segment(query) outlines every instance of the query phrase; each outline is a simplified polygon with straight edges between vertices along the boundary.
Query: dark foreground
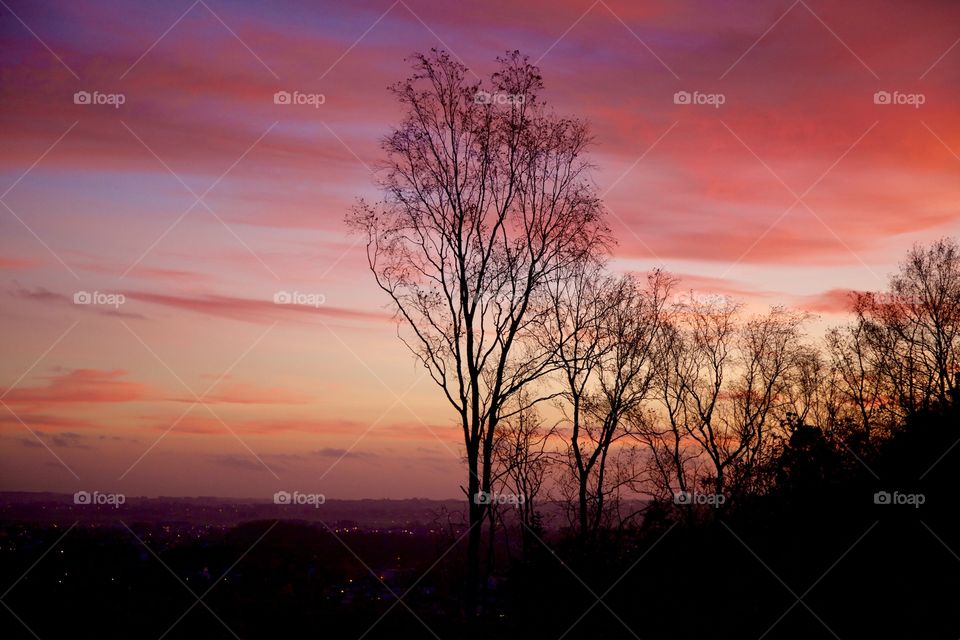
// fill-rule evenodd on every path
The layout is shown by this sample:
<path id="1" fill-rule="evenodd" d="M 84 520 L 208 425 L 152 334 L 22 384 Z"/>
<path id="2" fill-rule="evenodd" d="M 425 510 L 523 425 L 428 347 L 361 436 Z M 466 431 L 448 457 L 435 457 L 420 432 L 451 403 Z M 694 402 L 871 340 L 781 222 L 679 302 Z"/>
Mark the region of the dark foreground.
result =
<path id="1" fill-rule="evenodd" d="M 6 508 L 0 530 L 0 584 L 3 591 L 0 625 L 3 638 L 270 638 L 293 637 L 352 638 L 750 638 L 958 638 L 960 629 L 960 519 L 956 518 L 958 425 L 955 414 L 925 421 L 877 451 L 857 451 L 859 460 L 829 448 L 815 431 L 796 436 L 776 490 L 723 511 L 679 511 L 671 505 L 652 505 L 642 527 L 607 533 L 606 538 L 579 545 L 559 531 L 548 531 L 521 557 L 500 547 L 480 620 L 468 626 L 461 608 L 462 524 L 442 505 L 433 521 L 367 525 L 341 519 L 335 522 L 265 518 L 238 524 L 228 521 L 209 524 L 181 519 L 164 522 L 147 515 L 104 510 L 74 518 L 46 507 L 27 518 L 24 511 Z M 876 504 L 879 490 L 902 497 L 922 495 L 923 504 Z"/>

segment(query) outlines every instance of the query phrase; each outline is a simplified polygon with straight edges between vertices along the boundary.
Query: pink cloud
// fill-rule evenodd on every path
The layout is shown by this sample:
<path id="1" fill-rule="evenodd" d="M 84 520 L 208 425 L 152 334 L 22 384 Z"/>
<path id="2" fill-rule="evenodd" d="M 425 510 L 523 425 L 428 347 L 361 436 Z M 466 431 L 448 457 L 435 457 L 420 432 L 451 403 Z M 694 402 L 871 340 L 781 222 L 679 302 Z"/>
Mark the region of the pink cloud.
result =
<path id="1" fill-rule="evenodd" d="M 388 314 L 343 308 L 324 304 L 313 306 L 306 304 L 277 304 L 270 300 L 261 300 L 209 294 L 193 297 L 132 291 L 124 293 L 127 297 L 147 303 L 171 307 L 203 314 L 222 317 L 249 322 L 266 323 L 281 320 L 289 320 L 309 322 L 312 316 L 328 319 L 385 322 L 390 321 Z"/>
<path id="2" fill-rule="evenodd" d="M 849 289 L 831 289 L 815 295 L 801 297 L 797 302 L 798 306 L 802 309 L 818 313 L 837 314 L 846 314 L 851 312 L 853 305 L 853 296 L 856 292 Z"/>

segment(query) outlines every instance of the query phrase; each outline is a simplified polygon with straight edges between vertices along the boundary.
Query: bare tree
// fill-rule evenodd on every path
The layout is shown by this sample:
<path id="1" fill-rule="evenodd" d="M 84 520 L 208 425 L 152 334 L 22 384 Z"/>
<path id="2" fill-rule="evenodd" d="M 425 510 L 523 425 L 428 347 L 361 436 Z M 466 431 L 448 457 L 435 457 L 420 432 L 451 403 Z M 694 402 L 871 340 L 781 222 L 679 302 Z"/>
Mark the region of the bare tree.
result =
<path id="1" fill-rule="evenodd" d="M 670 318 L 661 332 L 655 353 L 656 361 L 653 397 L 662 409 L 650 420 L 644 420 L 637 431 L 637 439 L 647 446 L 651 471 L 644 479 L 646 492 L 657 499 L 671 499 L 678 494 L 685 494 L 695 487 L 697 478 L 701 475 L 700 452 L 688 434 L 692 424 L 710 416 L 722 383 L 722 373 L 726 356 L 719 348 L 729 331 L 726 327 L 733 309 L 714 315 L 705 305 L 687 305 L 681 303 L 674 308 Z M 714 385 L 693 384 L 706 370 L 704 352 L 713 348 L 712 366 Z M 693 327 L 700 327 L 695 341 L 690 334 Z M 708 402 L 701 399 L 702 395 L 710 395 Z"/>
<path id="2" fill-rule="evenodd" d="M 718 493 L 725 490 L 735 493 L 762 491 L 762 472 L 771 462 L 771 436 L 779 435 L 778 428 L 807 416 L 814 402 L 816 389 L 812 379 L 819 367 L 819 362 L 802 342 L 802 327 L 809 317 L 805 314 L 774 306 L 766 315 L 749 319 L 741 329 L 738 342 L 740 374 L 733 383 L 726 430 L 746 445 L 741 454 L 739 446 L 730 458 L 735 475 L 731 482 L 722 482 L 722 468 L 718 473 Z"/>
<path id="3" fill-rule="evenodd" d="M 610 500 L 630 478 L 621 472 L 628 466 L 615 463 L 627 460 L 620 448 L 631 433 L 631 417 L 647 398 L 653 376 L 652 356 L 657 337 L 664 320 L 664 310 L 672 279 L 660 271 L 651 272 L 645 284 L 631 275 L 615 278 L 603 275 L 599 268 L 588 266 L 570 276 L 561 288 L 554 289 L 553 312 L 547 327 L 561 372 L 564 406 L 570 426 L 568 441 L 568 463 L 573 476 L 571 505 L 580 540 L 588 540 L 601 526 Z"/>
<path id="4" fill-rule="evenodd" d="M 914 246 L 896 274 L 890 278 L 889 292 L 861 294 L 856 297 L 854 309 L 858 330 L 865 334 L 877 372 L 885 377 L 890 388 L 894 392 L 902 415 L 908 415 L 929 407 L 934 403 L 944 403 L 957 393 L 960 382 L 956 374 L 960 366 L 960 248 L 953 239 L 942 239 L 926 247 Z"/>
<path id="5" fill-rule="evenodd" d="M 725 468 L 748 446 L 741 437 L 737 443 L 721 431 L 718 407 L 733 362 L 739 305 L 726 298 L 702 301 L 691 296 L 690 300 L 680 303 L 674 314 L 674 322 L 664 336 L 658 362 L 658 397 L 663 406 L 668 421 L 665 429 L 648 429 L 645 433 L 654 453 L 653 460 L 663 476 L 673 471 L 675 478 L 663 478 L 666 487 L 676 486 L 676 492 L 685 493 L 696 488 L 704 474 L 703 456 L 707 457 L 712 466 L 715 486 L 723 486 Z"/>
<path id="6" fill-rule="evenodd" d="M 836 425 L 859 424 L 861 432 L 868 441 L 873 436 L 878 426 L 888 425 L 889 403 L 894 395 L 888 384 L 889 377 L 882 375 L 876 355 L 867 336 L 867 330 L 863 324 L 853 324 L 848 326 L 830 329 L 826 335 L 826 347 L 831 360 L 832 372 L 842 399 L 842 405 L 834 419 Z"/>
<path id="7" fill-rule="evenodd" d="M 574 519 L 578 524 L 578 530 L 585 536 L 588 519 L 588 489 L 584 473 L 587 463 L 579 445 L 584 428 L 583 421 L 589 386 L 593 381 L 602 352 L 609 346 L 600 340 L 602 319 L 613 305 L 611 295 L 615 288 L 615 281 L 604 273 L 604 265 L 598 261 L 573 264 L 563 278 L 556 279 L 550 288 L 550 297 L 547 303 L 550 310 L 541 328 L 540 339 L 545 349 L 554 354 L 558 368 L 565 402 L 561 407 L 567 415 L 570 429 L 567 440 L 573 473 L 572 477 L 560 476 L 561 487 L 567 487 L 574 497 L 567 501 L 567 505 L 574 505 Z M 573 484 L 568 486 L 567 480 L 572 480 Z"/>
<path id="8" fill-rule="evenodd" d="M 583 154 L 590 139 L 584 122 L 558 117 L 546 110 L 539 95 L 543 84 L 538 70 L 516 51 L 501 60 L 485 94 L 482 85 L 466 80 L 466 68 L 445 52 L 413 56 L 414 75 L 391 89 L 406 112 L 401 123 L 382 143 L 387 157 L 381 181 L 386 196 L 379 205 L 359 204 L 348 218 L 349 225 L 366 235 L 369 266 L 382 290 L 388 294 L 401 324 L 400 337 L 438 385 L 456 412 L 463 434 L 468 471 L 465 491 L 469 501 L 469 525 L 467 581 L 467 612 L 474 614 L 484 518 L 489 505 L 478 497 L 491 491 L 492 453 L 499 422 L 523 407 L 508 409 L 510 402 L 553 366 L 552 354 L 527 336 L 545 307 L 536 303 L 550 282 L 606 245 L 607 230 Z"/>
<path id="9" fill-rule="evenodd" d="M 739 304 L 726 298 L 700 300 L 692 297 L 677 305 L 658 345 L 655 389 L 662 418 L 651 418 L 640 432 L 640 439 L 648 445 L 654 496 L 662 498 L 693 491 L 702 486 L 726 496 L 759 489 L 761 473 L 771 459 L 773 438 L 789 416 L 810 413 L 817 401 L 817 379 L 821 364 L 811 348 L 803 344 L 801 328 L 807 316 L 775 307 L 767 314 L 741 321 Z"/>

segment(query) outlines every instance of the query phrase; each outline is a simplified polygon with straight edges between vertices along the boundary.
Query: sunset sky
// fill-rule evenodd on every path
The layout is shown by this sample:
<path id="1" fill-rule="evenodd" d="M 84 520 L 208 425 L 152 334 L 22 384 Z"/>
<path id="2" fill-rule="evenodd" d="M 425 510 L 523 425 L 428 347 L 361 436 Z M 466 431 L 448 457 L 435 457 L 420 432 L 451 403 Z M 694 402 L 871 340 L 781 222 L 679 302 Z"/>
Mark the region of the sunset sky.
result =
<path id="1" fill-rule="evenodd" d="M 343 216 L 357 197 L 377 198 L 371 175 L 383 136 L 401 115 L 385 88 L 409 73 L 408 55 L 435 47 L 448 49 L 483 78 L 505 50 L 519 49 L 542 67 L 546 99 L 557 111 L 589 119 L 595 136 L 592 159 L 618 244 L 613 264 L 620 271 L 666 267 L 697 293 L 738 295 L 753 309 L 783 303 L 820 314 L 810 331 L 842 322 L 847 290 L 878 290 L 912 243 L 960 233 L 960 7 L 949 1 L 647 1 L 454 2 L 415 0 L 313 3 L 293 1 L 37 2 L 2 0 L 0 4 L 0 350 L 0 490 L 60 491 L 117 490 L 130 495 L 267 496 L 280 489 L 317 490 L 332 498 L 458 497 L 461 437 L 439 392 L 401 344 L 366 265 L 362 244 L 346 233 Z M 323 104 L 275 104 L 277 91 L 323 96 Z M 676 104 L 676 92 L 721 97 L 722 104 Z M 298 293 L 303 304 L 274 304 L 278 292 Z M 106 104 L 75 104 L 77 91 L 108 100 Z M 78 291 L 101 294 L 89 304 L 75 304 Z"/>

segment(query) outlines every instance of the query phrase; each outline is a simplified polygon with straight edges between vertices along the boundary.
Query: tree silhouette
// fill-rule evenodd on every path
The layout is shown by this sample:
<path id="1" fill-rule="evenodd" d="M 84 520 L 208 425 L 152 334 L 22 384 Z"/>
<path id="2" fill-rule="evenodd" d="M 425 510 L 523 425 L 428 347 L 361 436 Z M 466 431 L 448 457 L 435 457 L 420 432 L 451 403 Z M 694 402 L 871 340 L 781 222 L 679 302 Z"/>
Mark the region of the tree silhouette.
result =
<path id="1" fill-rule="evenodd" d="M 413 56 L 413 75 L 391 88 L 405 115 L 382 143 L 386 156 L 379 179 L 385 197 L 375 205 L 360 201 L 347 222 L 366 237 L 369 267 L 396 314 L 399 337 L 443 392 L 462 430 L 465 453 L 468 534 L 464 608 L 471 619 L 479 613 L 480 560 L 487 531 L 488 576 L 496 577 L 493 532 L 519 526 L 522 550 L 548 536 L 536 508 L 553 489 L 560 490 L 572 529 L 560 540 L 609 585 L 642 549 L 650 550 L 671 526 L 683 524 L 673 550 L 683 569 L 651 558 L 649 571 L 750 585 L 724 559 L 743 548 L 720 524 L 764 540 L 762 552 L 800 571 L 834 540 L 816 529 L 827 525 L 855 538 L 874 518 L 868 497 L 880 476 L 914 492 L 926 476 L 943 481 L 946 465 L 936 466 L 955 446 L 960 354 L 960 249 L 951 238 L 913 248 L 885 291 L 852 296 L 853 323 L 830 330 L 819 345 L 804 334 L 809 315 L 777 306 L 751 316 L 727 296 L 674 298 L 675 279 L 665 273 L 614 275 L 606 267 L 611 242 L 584 155 L 589 139 L 585 123 L 557 116 L 544 107 L 540 72 L 516 51 L 500 59 L 487 84 L 469 81 L 467 68 L 444 52 Z M 560 585 L 554 553 L 525 553 L 517 583 L 543 592 L 515 594 L 518 602 L 577 602 L 576 591 Z M 510 491 L 523 500 L 514 519 L 488 499 L 494 490 Z M 724 498 L 716 510 L 674 498 L 700 489 Z M 624 494 L 650 498 L 626 518 L 620 511 Z M 662 595 L 631 576 L 633 588 L 667 607 Z M 775 535 L 814 545 L 793 556 L 790 544 L 776 545 Z M 723 605 L 747 612 L 742 603 L 717 593 Z M 483 610 L 503 606 L 492 589 Z M 717 554 L 687 553 L 684 544 Z M 763 633 L 750 623 L 736 631 Z"/>
<path id="2" fill-rule="evenodd" d="M 500 422 L 525 408 L 510 402 L 553 367 L 552 354 L 527 337 L 545 308 L 537 303 L 550 283 L 574 264 L 587 260 L 605 245 L 607 232 L 583 154 L 589 141 L 586 124 L 550 113 L 541 100 L 542 81 L 538 69 L 516 51 L 500 59 L 487 88 L 466 78 L 467 69 L 445 52 L 413 56 L 413 75 L 391 88 L 405 112 L 400 125 L 382 142 L 387 159 L 379 180 L 386 198 L 375 206 L 361 202 L 348 217 L 349 225 L 366 235 L 369 266 L 402 323 L 401 339 L 426 369 L 456 412 L 463 434 L 468 471 L 465 492 L 469 501 L 467 610 L 474 612 L 483 524 L 488 505 L 481 497 L 491 491 L 493 448 Z"/>

